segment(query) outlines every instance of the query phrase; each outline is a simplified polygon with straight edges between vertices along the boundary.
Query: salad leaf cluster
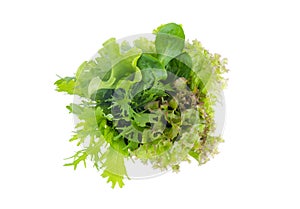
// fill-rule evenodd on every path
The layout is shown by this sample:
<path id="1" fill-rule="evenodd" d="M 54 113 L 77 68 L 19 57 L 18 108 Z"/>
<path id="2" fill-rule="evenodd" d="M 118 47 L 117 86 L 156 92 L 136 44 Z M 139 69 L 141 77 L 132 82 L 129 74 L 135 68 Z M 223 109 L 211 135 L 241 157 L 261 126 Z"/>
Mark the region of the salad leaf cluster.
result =
<path id="1" fill-rule="evenodd" d="M 227 61 L 217 54 L 211 54 L 196 40 L 190 42 L 185 40 L 185 35 L 181 25 L 170 23 L 162 25 L 153 31 L 155 41 L 144 37 L 138 38 L 131 43 L 127 41 L 119 42 L 114 38 L 107 40 L 94 58 L 81 64 L 74 76 L 61 78 L 55 82 L 56 90 L 75 96 L 74 103 L 67 106 L 68 110 L 78 118 L 74 134 L 69 141 L 76 141 L 81 148 L 71 157 L 72 161 L 66 165 L 76 168 L 82 162 L 85 166 L 87 160 L 91 160 L 95 168 L 102 171 L 102 177 L 107 178 L 114 188 L 117 183 L 121 188 L 124 184 L 124 178 L 128 178 L 124 159 L 138 159 L 145 163 L 150 163 L 154 168 L 164 170 L 171 168 L 175 171 L 179 171 L 179 166 L 182 161 L 188 161 L 192 158 L 198 161 L 200 165 L 206 163 L 217 151 L 218 144 L 223 141 L 221 137 L 212 135 L 215 129 L 214 112 L 214 106 L 227 82 L 223 75 L 228 71 L 226 67 Z"/>

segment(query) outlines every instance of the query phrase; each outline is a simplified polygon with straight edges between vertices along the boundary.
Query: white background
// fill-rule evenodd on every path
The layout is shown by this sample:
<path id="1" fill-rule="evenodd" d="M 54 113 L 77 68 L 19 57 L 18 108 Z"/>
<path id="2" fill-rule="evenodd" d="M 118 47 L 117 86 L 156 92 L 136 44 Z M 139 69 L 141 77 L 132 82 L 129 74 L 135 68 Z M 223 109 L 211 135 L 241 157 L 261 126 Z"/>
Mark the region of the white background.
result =
<path id="1" fill-rule="evenodd" d="M 54 1 L 12 0 L 0 2 L 0 89 L 1 93 L 0 114 L 1 127 L 0 160 L 0 208 L 73 208 L 192 208 L 219 209 L 256 208 L 300 208 L 300 184 L 299 89 L 300 7 L 297 0 L 269 1 L 142 1 Z M 224 136 L 226 142 L 221 147 L 221 153 L 204 166 L 197 167 L 195 163 L 183 165 L 180 174 L 169 173 L 160 177 L 144 180 L 127 181 L 123 189 L 111 189 L 93 168 L 80 168 L 76 171 L 63 166 L 63 158 L 70 156 L 76 148 L 74 144 L 67 142 L 73 131 L 72 117 L 64 107 L 73 99 L 54 91 L 54 83 L 57 74 L 64 76 L 71 75 L 84 60 L 88 60 L 101 46 L 102 42 L 111 37 L 121 38 L 132 34 L 147 33 L 161 24 L 170 22 L 183 23 L 187 39 L 199 39 L 208 50 L 222 54 L 229 59 L 230 77 L 229 87 L 225 92 L 227 108 Z"/>

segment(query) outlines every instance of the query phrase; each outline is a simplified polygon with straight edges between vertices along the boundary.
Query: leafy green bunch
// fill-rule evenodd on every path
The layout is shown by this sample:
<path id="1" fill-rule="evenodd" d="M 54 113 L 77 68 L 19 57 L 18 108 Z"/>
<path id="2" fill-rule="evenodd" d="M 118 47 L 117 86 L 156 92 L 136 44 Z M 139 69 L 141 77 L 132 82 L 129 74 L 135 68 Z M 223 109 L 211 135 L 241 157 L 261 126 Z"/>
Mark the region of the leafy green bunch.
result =
<path id="1" fill-rule="evenodd" d="M 126 170 L 125 159 L 139 160 L 146 164 L 151 164 L 154 169 L 166 170 L 171 168 L 175 171 L 179 171 L 179 164 L 183 161 L 189 161 L 193 157 L 200 165 L 208 161 L 210 157 L 217 153 L 217 146 L 222 140 L 220 136 L 214 136 L 215 125 L 214 116 L 214 107 L 226 83 L 226 79 L 222 76 L 227 72 L 226 65 L 226 59 L 221 59 L 220 55 L 210 53 L 196 40 L 189 42 L 185 40 L 185 35 L 181 25 L 170 23 L 161 26 L 153 31 L 154 40 L 146 37 L 139 37 L 131 42 L 126 40 L 119 42 L 112 38 L 105 42 L 94 58 L 81 64 L 74 76 L 61 78 L 55 82 L 57 91 L 75 95 L 75 101 L 66 108 L 78 118 L 74 134 L 70 141 L 75 141 L 82 148 L 71 157 L 72 161 L 65 165 L 77 167 L 82 162 L 86 165 L 86 160 L 91 160 L 95 168 L 102 171 L 102 177 L 107 177 L 113 188 L 117 182 L 120 187 L 124 186 L 123 178 L 129 178 Z"/>

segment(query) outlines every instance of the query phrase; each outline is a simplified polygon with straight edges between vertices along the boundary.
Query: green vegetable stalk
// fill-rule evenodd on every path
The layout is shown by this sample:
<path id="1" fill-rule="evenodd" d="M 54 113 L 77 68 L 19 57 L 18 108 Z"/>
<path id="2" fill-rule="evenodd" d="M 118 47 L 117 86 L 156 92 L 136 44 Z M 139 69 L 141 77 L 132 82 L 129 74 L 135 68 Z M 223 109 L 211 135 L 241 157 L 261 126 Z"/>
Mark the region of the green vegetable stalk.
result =
<path id="1" fill-rule="evenodd" d="M 107 178 L 114 188 L 117 183 L 122 188 L 124 178 L 129 178 L 124 161 L 126 159 L 140 160 L 145 163 L 149 163 L 156 169 L 166 170 L 170 168 L 178 172 L 181 161 L 188 161 L 192 158 L 198 161 L 199 165 L 206 163 L 210 157 L 217 153 L 217 145 L 224 140 L 219 136 L 215 136 L 214 106 L 226 84 L 226 79 L 222 76 L 228 71 L 226 68 L 227 60 L 222 58 L 217 54 L 211 54 L 196 40 L 189 42 L 185 40 L 185 35 L 181 25 L 170 23 L 159 27 L 153 32 L 155 40 L 148 39 L 144 37 L 138 38 L 131 43 L 124 41 L 120 43 L 113 38 L 105 42 L 95 58 L 82 63 L 74 76 L 61 78 L 55 82 L 57 91 L 76 96 L 77 100 L 66 108 L 80 120 L 76 125 L 74 134 L 69 141 L 76 141 L 78 146 L 83 147 L 71 157 L 72 161 L 64 165 L 73 166 L 75 170 L 79 163 L 91 160 L 95 168 L 102 171 L 102 177 Z"/>

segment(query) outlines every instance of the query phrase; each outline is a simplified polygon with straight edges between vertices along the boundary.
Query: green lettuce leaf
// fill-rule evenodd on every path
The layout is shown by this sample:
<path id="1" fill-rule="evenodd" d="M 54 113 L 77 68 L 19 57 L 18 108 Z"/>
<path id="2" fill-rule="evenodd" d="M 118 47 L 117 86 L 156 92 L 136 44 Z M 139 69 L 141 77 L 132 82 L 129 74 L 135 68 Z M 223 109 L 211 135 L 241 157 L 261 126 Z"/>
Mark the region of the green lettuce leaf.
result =
<path id="1" fill-rule="evenodd" d="M 185 35 L 183 30 L 181 26 L 177 24 L 173 23 L 169 23 L 161 26 L 154 31 L 156 35 L 155 45 L 157 54 L 159 59 L 163 65 L 164 66 L 166 66 L 170 60 L 179 55 L 182 51 L 184 47 L 185 41 Z"/>

